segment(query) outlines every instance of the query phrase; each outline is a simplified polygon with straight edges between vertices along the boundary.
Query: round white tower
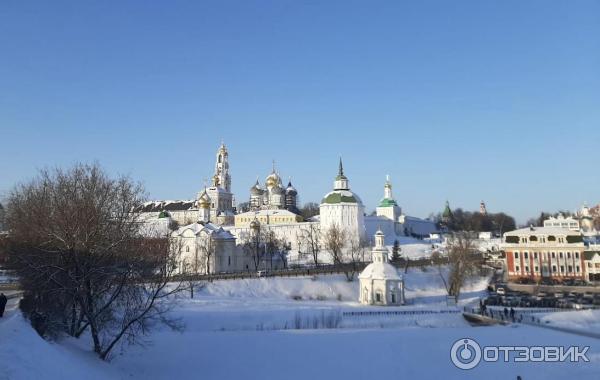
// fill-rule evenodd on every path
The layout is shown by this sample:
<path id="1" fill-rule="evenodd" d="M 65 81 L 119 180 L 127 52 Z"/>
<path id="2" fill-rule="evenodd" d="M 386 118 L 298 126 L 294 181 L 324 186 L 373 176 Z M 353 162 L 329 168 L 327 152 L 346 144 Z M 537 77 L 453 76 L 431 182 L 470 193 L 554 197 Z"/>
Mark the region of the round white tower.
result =
<path id="1" fill-rule="evenodd" d="M 364 239 L 365 235 L 364 212 L 364 207 L 360 198 L 354 193 L 350 191 L 348 178 L 344 175 L 342 162 L 340 158 L 338 173 L 334 182 L 334 189 L 323 197 L 320 207 L 320 226 L 323 236 L 325 236 L 325 232 L 334 225 L 343 230 L 348 234 L 350 239 Z"/>

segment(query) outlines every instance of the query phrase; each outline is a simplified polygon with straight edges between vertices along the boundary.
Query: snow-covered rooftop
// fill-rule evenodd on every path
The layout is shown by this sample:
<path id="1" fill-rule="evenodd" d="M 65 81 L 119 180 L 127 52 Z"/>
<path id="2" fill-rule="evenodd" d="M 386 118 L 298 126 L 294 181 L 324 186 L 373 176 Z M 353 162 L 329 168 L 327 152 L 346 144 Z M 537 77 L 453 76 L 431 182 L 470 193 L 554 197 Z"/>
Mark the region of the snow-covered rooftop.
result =
<path id="1" fill-rule="evenodd" d="M 162 201 L 151 201 L 143 203 L 136 211 L 141 212 L 149 212 L 172 211 L 183 211 L 193 209 L 195 208 L 195 201 L 191 200 L 166 200 Z"/>
<path id="2" fill-rule="evenodd" d="M 400 280 L 402 280 L 402 277 L 394 266 L 388 263 L 382 262 L 373 262 L 364 269 L 359 276 L 360 279 Z"/>
<path id="3" fill-rule="evenodd" d="M 538 234 L 545 235 L 552 235 L 573 236 L 577 236 L 581 235 L 579 232 L 570 230 L 566 228 L 550 227 L 527 227 L 504 233 L 505 236 L 526 236 Z"/>
<path id="4" fill-rule="evenodd" d="M 224 239 L 236 239 L 229 231 L 225 230 L 220 226 L 209 222 L 205 223 L 197 222 L 199 223 L 194 223 L 181 227 L 173 232 L 173 236 L 178 236 L 182 235 L 185 231 L 190 230 L 195 236 L 202 232 L 211 235 L 215 238 Z"/>

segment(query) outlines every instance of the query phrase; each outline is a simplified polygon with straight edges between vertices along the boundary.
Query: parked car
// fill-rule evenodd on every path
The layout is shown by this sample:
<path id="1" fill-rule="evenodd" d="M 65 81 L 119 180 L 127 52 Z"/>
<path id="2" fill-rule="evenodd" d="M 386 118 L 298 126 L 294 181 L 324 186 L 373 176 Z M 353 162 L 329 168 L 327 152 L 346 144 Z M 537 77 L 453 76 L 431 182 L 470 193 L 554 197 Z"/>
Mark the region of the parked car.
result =
<path id="1" fill-rule="evenodd" d="M 556 285 L 560 285 L 560 281 L 556 280 L 558 279 L 543 278 L 541 282 L 542 285 L 549 285 L 553 286 Z"/>
<path id="2" fill-rule="evenodd" d="M 534 284 L 536 283 L 534 279 L 525 277 L 526 278 L 520 278 L 518 281 L 519 284 Z"/>
<path id="3" fill-rule="evenodd" d="M 499 287 L 496 289 L 496 293 L 499 295 L 505 295 L 506 293 L 506 292 L 505 288 L 501 287 Z"/>

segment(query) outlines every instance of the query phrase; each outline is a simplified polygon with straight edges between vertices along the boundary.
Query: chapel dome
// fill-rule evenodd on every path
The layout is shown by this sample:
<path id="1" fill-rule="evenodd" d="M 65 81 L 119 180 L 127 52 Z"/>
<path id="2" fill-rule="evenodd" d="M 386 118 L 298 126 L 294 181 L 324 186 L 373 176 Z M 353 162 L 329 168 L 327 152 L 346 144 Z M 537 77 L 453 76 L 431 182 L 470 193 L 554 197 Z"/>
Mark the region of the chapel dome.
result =
<path id="1" fill-rule="evenodd" d="M 286 190 L 286 194 L 295 195 L 297 195 L 297 191 L 293 186 L 290 181 L 287 186 Z"/>
<path id="2" fill-rule="evenodd" d="M 199 207 L 203 209 L 211 208 L 210 207 L 211 200 L 206 191 L 206 189 L 205 189 L 200 196 L 198 202 Z"/>
<path id="3" fill-rule="evenodd" d="M 262 190 L 258 181 L 258 179 L 255 184 L 250 189 L 250 193 L 253 195 L 258 195 L 262 194 Z"/>
<path id="4" fill-rule="evenodd" d="M 359 274 L 359 279 L 370 279 L 393 280 L 402 280 L 402 277 L 394 266 L 388 263 L 382 262 L 372 262 Z"/>

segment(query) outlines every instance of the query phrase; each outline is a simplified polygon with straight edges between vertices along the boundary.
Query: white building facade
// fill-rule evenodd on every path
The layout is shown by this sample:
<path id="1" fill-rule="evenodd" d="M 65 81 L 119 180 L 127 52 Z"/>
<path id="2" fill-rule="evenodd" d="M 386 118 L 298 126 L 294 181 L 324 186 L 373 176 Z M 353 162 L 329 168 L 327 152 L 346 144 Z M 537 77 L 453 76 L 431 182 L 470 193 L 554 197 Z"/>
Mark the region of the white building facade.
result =
<path id="1" fill-rule="evenodd" d="M 391 245 L 402 236 L 420 238 L 428 237 L 432 234 L 438 232 L 435 223 L 430 220 L 408 216 L 402 213 L 402 209 L 394 198 L 392 191 L 392 185 L 389 176 L 386 176 L 386 180 L 384 186 L 384 196 L 379 203 L 376 209 L 376 216 L 365 216 L 365 225 L 367 236 L 372 236 L 376 231 L 380 230 L 385 233 L 386 241 L 386 245 Z"/>
<path id="2" fill-rule="evenodd" d="M 172 232 L 171 236 L 172 242 L 180 254 L 178 269 L 178 273 L 185 274 L 208 274 L 245 271 L 247 264 L 246 259 L 236 247 L 236 238 L 229 232 L 225 230 L 220 226 L 210 223 L 198 222 L 180 228 Z"/>

